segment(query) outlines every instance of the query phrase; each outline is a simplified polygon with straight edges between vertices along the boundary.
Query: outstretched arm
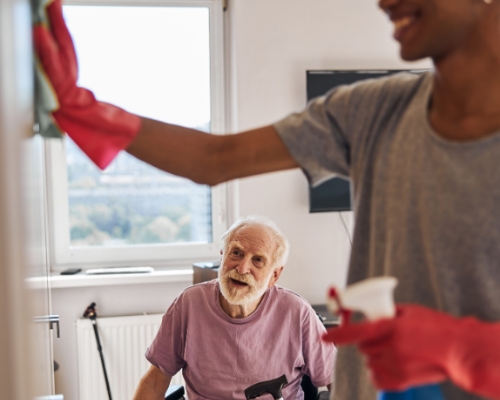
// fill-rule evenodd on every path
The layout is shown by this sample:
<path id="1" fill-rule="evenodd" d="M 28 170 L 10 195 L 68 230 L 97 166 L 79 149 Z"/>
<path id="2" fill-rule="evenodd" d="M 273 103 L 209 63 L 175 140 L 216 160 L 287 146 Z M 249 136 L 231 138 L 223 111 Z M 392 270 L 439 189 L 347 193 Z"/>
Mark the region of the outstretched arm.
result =
<path id="1" fill-rule="evenodd" d="M 171 173 L 188 178 L 198 183 L 213 185 L 233 179 L 269 172 L 294 168 L 299 166 L 291 156 L 282 141 L 272 126 L 268 126 L 238 134 L 221 136 L 208 134 L 191 129 L 142 118 L 141 128 L 138 134 L 127 150 L 132 155 L 158 168 Z"/>
<path id="2" fill-rule="evenodd" d="M 171 380 L 171 376 L 166 375 L 161 372 L 156 366 L 151 366 L 149 370 L 146 373 L 141 379 L 134 395 L 133 400 L 164 400 L 166 392 L 170 384 Z"/>
<path id="3" fill-rule="evenodd" d="M 112 161 L 119 151 L 125 149 L 134 156 L 165 171 L 191 179 L 197 182 L 213 185 L 228 180 L 268 172 L 297 167 L 297 165 L 272 127 L 266 127 L 236 135 L 223 136 L 209 135 L 195 130 L 172 125 L 140 117 L 112 105 L 98 101 L 90 91 L 77 86 L 78 70 L 76 55 L 71 36 L 64 21 L 61 0 L 50 0 L 45 9 L 46 23 L 35 24 L 33 32 L 39 64 L 58 106 L 51 112 L 54 122 L 60 129 L 68 134 L 96 165 L 103 169 Z"/>
<path id="4" fill-rule="evenodd" d="M 480 321 L 473 317 L 463 318 L 456 318 L 443 313 L 416 305 L 398 306 L 398 314 L 396 318 L 358 324 L 347 325 L 329 331 L 323 338 L 338 345 L 356 344 L 362 353 L 366 355 L 372 378 L 377 388 L 385 390 L 400 390 L 422 385 L 439 382 L 448 379 L 467 391 L 494 399 L 500 399 L 500 323 L 489 323 Z"/>

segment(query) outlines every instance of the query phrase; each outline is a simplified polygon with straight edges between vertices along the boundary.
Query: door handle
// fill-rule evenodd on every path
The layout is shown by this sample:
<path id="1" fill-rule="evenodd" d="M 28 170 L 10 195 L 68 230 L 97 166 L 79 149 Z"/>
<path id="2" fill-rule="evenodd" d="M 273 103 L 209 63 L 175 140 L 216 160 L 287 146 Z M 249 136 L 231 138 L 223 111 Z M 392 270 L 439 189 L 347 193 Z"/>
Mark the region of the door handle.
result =
<path id="1" fill-rule="evenodd" d="M 49 315 L 45 316 L 40 316 L 34 317 L 34 322 L 37 323 L 48 323 L 49 325 L 49 329 L 53 329 L 54 325 L 56 325 L 57 329 L 57 338 L 60 338 L 60 327 L 59 322 L 60 320 L 59 315 Z"/>

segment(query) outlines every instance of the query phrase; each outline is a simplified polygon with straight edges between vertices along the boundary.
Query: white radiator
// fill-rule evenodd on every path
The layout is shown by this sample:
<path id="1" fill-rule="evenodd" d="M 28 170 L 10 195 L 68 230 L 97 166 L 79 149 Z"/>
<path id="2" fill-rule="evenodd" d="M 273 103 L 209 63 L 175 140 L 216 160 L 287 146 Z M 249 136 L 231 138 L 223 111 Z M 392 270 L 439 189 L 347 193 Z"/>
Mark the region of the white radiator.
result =
<path id="1" fill-rule="evenodd" d="M 131 400 L 140 379 L 150 366 L 144 355 L 147 348 L 155 337 L 161 322 L 162 314 L 96 318 L 113 400 Z M 79 379 L 80 395 L 79 400 L 107 400 L 108 397 L 99 354 L 91 321 L 87 319 L 78 319 L 76 325 L 77 333 Z M 172 378 L 172 384 L 185 384 L 180 373 Z"/>

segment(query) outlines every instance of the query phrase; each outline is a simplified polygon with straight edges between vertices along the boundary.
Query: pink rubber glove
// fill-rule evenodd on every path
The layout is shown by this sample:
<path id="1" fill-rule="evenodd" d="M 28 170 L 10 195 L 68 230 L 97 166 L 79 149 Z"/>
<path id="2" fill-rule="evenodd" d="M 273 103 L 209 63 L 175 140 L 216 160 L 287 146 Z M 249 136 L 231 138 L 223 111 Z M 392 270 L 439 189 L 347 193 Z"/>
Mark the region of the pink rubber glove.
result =
<path id="1" fill-rule="evenodd" d="M 458 319 L 446 314 L 417 305 L 406 305 L 397 307 L 397 317 L 390 319 L 347 325 L 329 330 L 324 336 L 324 340 L 332 342 L 336 345 L 356 344 L 362 353 L 366 354 L 373 382 L 379 389 L 388 391 L 405 389 L 412 387 L 439 382 L 448 379 L 467 391 L 492 398 L 500 399 L 500 324 L 485 323 L 471 317 Z"/>
<path id="2" fill-rule="evenodd" d="M 76 55 L 71 37 L 63 18 L 61 0 L 55 0 L 45 8 L 50 22 L 50 29 L 43 25 L 38 25 L 33 28 L 34 40 L 36 51 L 43 70 L 51 84 L 59 104 L 59 108 L 51 114 L 62 131 L 66 132 L 92 161 L 102 169 L 106 168 L 120 151 L 128 147 L 135 137 L 140 129 L 141 121 L 139 117 L 110 104 L 97 101 L 92 92 L 77 86 L 78 69 Z"/>

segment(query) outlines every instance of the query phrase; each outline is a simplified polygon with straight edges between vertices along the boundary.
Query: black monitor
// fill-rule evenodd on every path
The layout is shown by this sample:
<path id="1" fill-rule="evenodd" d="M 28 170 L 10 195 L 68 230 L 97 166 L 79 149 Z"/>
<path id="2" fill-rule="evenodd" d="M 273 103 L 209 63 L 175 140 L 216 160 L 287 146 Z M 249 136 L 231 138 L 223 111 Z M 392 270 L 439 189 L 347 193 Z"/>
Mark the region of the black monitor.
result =
<path id="1" fill-rule="evenodd" d="M 350 84 L 362 80 L 376 78 L 385 76 L 404 71 L 402 70 L 342 70 L 326 70 L 318 71 L 312 70 L 307 72 L 306 80 L 307 88 L 307 100 L 309 101 L 316 97 L 323 95 L 331 89 L 340 85 Z M 352 210 L 350 183 L 348 180 L 341 178 L 333 178 L 314 188 L 310 188 L 309 195 L 310 212 L 347 211 Z"/>

